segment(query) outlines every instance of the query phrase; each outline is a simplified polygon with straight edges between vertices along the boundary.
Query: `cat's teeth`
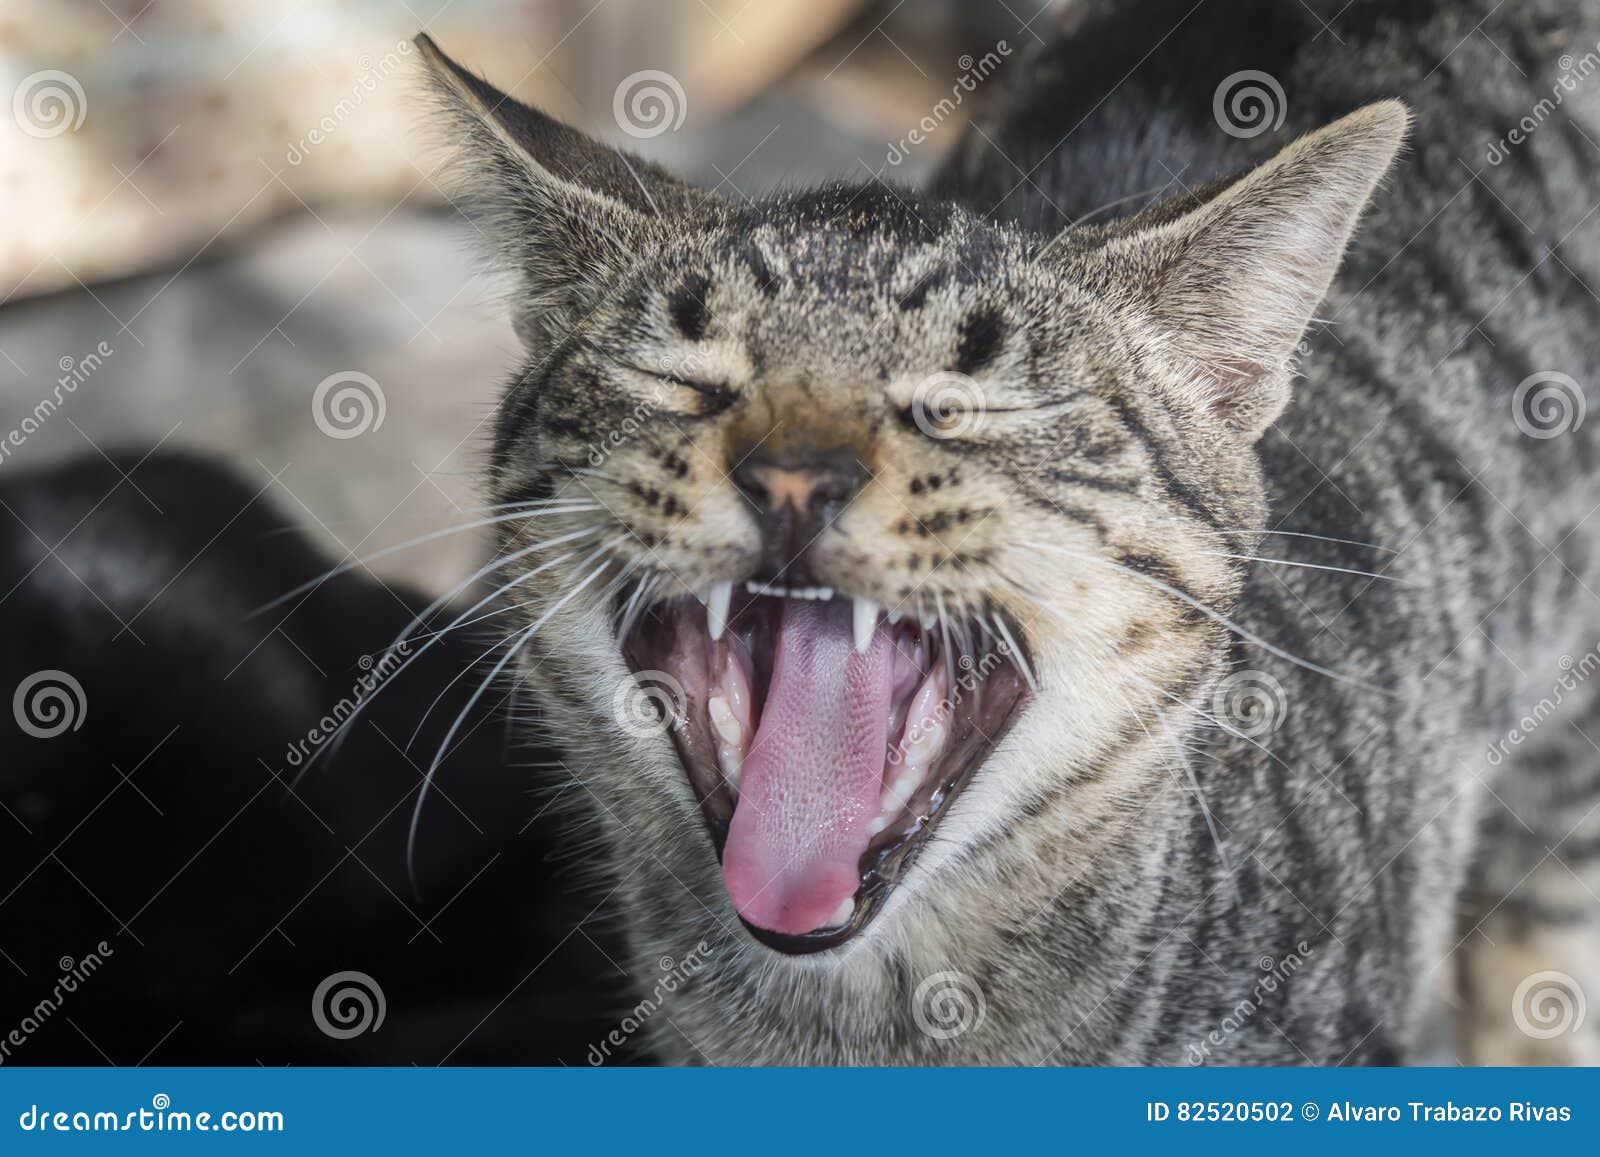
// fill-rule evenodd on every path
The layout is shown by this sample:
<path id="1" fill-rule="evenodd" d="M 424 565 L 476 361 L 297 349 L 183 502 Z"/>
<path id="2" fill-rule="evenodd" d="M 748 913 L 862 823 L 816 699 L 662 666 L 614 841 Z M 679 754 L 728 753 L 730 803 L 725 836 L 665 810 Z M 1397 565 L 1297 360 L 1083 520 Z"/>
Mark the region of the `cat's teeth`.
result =
<path id="1" fill-rule="evenodd" d="M 801 599 L 811 601 L 830 601 L 835 595 L 832 587 L 799 587 L 793 588 L 750 580 L 745 583 L 745 588 L 750 594 L 779 598 Z"/>
<path id="2" fill-rule="evenodd" d="M 897 811 L 904 806 L 921 786 L 925 777 L 929 762 L 921 758 L 908 757 L 891 789 L 891 795 L 896 801 L 894 809 Z M 942 739 L 942 728 L 938 737 Z"/>
<path id="3" fill-rule="evenodd" d="M 838 906 L 828 920 L 827 927 L 835 927 L 845 925 L 852 917 L 855 910 L 855 901 L 853 897 L 846 897 Z"/>
<path id="4" fill-rule="evenodd" d="M 711 639 L 715 641 L 721 638 L 726 627 L 731 600 L 732 590 L 732 582 L 720 582 L 714 584 L 708 589 L 705 600 L 708 631 Z"/>
<path id="5" fill-rule="evenodd" d="M 718 744 L 717 749 L 717 757 L 719 766 L 728 784 L 736 794 L 741 786 L 743 757 L 737 750 L 725 744 Z"/>
<path id="6" fill-rule="evenodd" d="M 891 625 L 899 623 L 905 614 L 897 607 L 889 610 L 887 613 L 888 620 Z"/>
<path id="7" fill-rule="evenodd" d="M 727 744 L 736 745 L 742 741 L 742 730 L 738 721 L 735 717 L 727 699 L 720 695 L 712 697 L 708 703 L 708 715 L 714 729 L 719 737 Z"/>
<path id="8" fill-rule="evenodd" d="M 950 731 L 945 715 L 948 710 L 946 699 L 948 689 L 944 667 L 936 666 L 916 691 L 909 709 L 898 763 L 880 799 L 879 813 L 869 826 L 869 834 L 874 837 L 895 822 L 921 788 L 946 744 Z"/>
<path id="9" fill-rule="evenodd" d="M 724 646 L 724 662 L 720 682 L 714 685 L 714 692 L 707 701 L 707 718 L 713 733 L 717 762 L 725 780 L 735 794 L 741 786 L 743 765 L 751 732 L 751 692 L 746 672 L 738 657 L 732 649 Z"/>
<path id="10" fill-rule="evenodd" d="M 879 608 L 877 603 L 869 599 L 856 598 L 853 605 L 853 622 L 855 649 L 859 653 L 864 653 L 868 650 L 875 632 Z"/>

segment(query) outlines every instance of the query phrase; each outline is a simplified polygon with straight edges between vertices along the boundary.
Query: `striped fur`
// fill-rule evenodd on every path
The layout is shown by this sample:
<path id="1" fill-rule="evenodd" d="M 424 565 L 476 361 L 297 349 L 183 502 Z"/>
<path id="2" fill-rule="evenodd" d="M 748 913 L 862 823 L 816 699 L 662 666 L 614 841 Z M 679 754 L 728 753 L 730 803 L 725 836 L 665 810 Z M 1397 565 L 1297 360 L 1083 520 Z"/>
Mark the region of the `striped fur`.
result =
<path id="1" fill-rule="evenodd" d="M 1539 372 L 1590 373 L 1600 346 L 1600 76 L 1493 167 L 1484 152 L 1548 93 L 1562 57 L 1596 49 L 1600 22 L 1580 0 L 1368 2 L 1069 2 L 1043 46 L 1014 63 L 988 114 L 925 195 L 872 182 L 729 204 L 611 154 L 433 58 L 503 254 L 528 285 L 518 311 L 530 358 L 505 395 L 489 483 L 495 499 L 582 493 L 604 503 L 603 550 L 543 575 L 526 613 L 550 618 L 522 672 L 589 791 L 640 977 L 705 938 L 712 954 L 652 1027 L 661 1056 L 685 1062 L 1391 1063 L 1414 1059 L 1440 989 L 1469 1000 L 1466 1043 L 1479 1060 L 1592 1057 L 1588 1036 L 1543 1044 L 1518 1028 L 1503 993 L 1520 969 L 1569 972 L 1600 999 L 1580 953 L 1600 914 L 1600 749 L 1485 755 L 1600 631 L 1595 425 L 1534 439 L 1512 419 L 1515 387 Z M 837 952 L 781 957 L 745 936 L 728 904 L 687 785 L 665 738 L 621 735 L 609 715 L 624 670 L 611 629 L 615 599 L 643 580 L 656 598 L 739 573 L 757 544 L 725 472 L 752 443 L 846 436 L 874 474 L 818 553 L 836 586 L 895 605 L 1002 606 L 1024 625 L 1042 689 L 867 931 Z M 1283 126 L 1248 139 L 1221 130 L 1213 97 L 1226 76 L 1266 71 L 1286 93 Z M 918 383 L 945 372 L 969 376 L 984 414 L 956 437 L 929 437 L 914 414 Z M 1401 131 L 1393 105 L 1339 117 L 1394 96 L 1415 112 L 1414 142 L 1385 180 L 1325 301 L 1322 284 Z M 1241 674 L 1279 691 L 1282 717 L 1258 735 L 1226 717 Z M 957 973 L 971 1013 L 956 1033 L 928 1030 L 929 986 Z M 1071 225 L 1141 193 L 1159 203 L 1116 222 Z"/>

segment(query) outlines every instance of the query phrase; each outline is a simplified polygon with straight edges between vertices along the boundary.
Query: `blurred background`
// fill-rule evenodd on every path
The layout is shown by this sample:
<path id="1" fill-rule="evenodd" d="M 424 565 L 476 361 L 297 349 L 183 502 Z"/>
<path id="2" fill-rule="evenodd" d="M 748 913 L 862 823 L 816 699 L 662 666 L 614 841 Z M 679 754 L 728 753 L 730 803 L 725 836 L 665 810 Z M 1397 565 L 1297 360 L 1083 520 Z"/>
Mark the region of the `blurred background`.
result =
<path id="1" fill-rule="evenodd" d="M 412 34 L 427 29 L 448 53 L 516 96 L 736 198 L 827 176 L 916 181 L 951 144 L 983 93 L 962 90 L 961 79 L 1031 42 L 1047 0 L 7 0 L 0 12 L 0 95 L 11 97 L 0 142 L 0 478 L 74 456 L 188 447 L 228 460 L 337 557 L 364 554 L 465 519 L 491 406 L 517 348 L 491 280 L 443 183 L 441 142 L 427 129 Z M 464 575 L 483 545 L 460 534 L 374 562 L 375 574 L 439 590 Z M 341 427 L 329 393 L 355 389 Z"/>

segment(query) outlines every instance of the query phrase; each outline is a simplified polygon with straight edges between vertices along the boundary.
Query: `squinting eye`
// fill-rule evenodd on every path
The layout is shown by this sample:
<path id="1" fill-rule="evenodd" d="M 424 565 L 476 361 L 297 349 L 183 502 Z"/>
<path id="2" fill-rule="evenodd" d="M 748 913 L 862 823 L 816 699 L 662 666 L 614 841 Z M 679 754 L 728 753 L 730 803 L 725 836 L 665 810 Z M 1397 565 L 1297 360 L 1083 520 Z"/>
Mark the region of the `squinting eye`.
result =
<path id="1" fill-rule="evenodd" d="M 695 416 L 710 417 L 722 413 L 731 405 L 734 399 L 734 393 L 724 385 L 683 378 L 669 374 L 654 373 L 649 375 L 664 386 L 679 390 L 691 391 L 700 398 L 699 409 Z"/>
<path id="2" fill-rule="evenodd" d="M 623 363 L 625 368 L 651 381 L 657 401 L 667 401 L 670 394 L 688 392 L 698 396 L 698 408 L 690 416 L 703 417 L 714 416 L 726 410 L 735 399 L 734 393 L 724 384 L 681 376 L 665 369 L 648 369 Z"/>
<path id="3" fill-rule="evenodd" d="M 691 390 L 703 398 L 700 416 L 713 416 L 724 411 L 733 403 L 734 394 L 724 385 L 685 379 L 670 375 L 658 375 L 660 380 L 673 386 Z"/>

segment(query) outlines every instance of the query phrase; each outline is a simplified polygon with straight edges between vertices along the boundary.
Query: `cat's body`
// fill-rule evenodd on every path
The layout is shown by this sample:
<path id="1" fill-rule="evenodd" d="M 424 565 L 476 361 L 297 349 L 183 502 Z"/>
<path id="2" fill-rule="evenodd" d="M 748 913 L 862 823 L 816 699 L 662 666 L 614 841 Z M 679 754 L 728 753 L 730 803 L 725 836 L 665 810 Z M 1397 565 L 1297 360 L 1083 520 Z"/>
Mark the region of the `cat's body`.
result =
<path id="1" fill-rule="evenodd" d="M 1479 1060 L 1592 1056 L 1591 1036 L 1562 1035 L 1543 1053 L 1507 1027 L 1525 978 L 1553 969 L 1590 983 L 1598 757 L 1529 770 L 1530 743 L 1491 763 L 1490 748 L 1600 640 L 1595 427 L 1543 436 L 1553 372 L 1582 381 L 1599 360 L 1600 173 L 1589 127 L 1600 122 L 1600 79 L 1577 84 L 1497 169 L 1486 154 L 1600 38 L 1600 14 L 1579 2 L 1529 4 L 1485 29 L 1492 3 L 1347 4 L 1329 29 L 1298 0 L 1208 6 L 1147 0 L 1068 6 L 1049 44 L 1012 64 L 990 111 L 924 200 L 869 187 L 727 208 L 644 166 L 624 173 L 561 130 L 441 64 L 513 195 L 491 197 L 530 289 L 523 315 L 532 357 L 500 423 L 494 494 L 594 496 L 625 541 L 615 572 L 593 554 L 547 581 L 522 667 L 561 740 L 592 777 L 639 977 L 706 938 L 710 962 L 671 996 L 656 1039 L 664 1056 L 686 1062 L 1395 1063 L 1415 1058 L 1427 1012 L 1454 984 L 1458 940 L 1478 954 L 1469 970 Z M 724 474 L 778 431 L 841 426 L 871 480 L 818 536 L 821 580 L 926 614 L 924 563 L 893 551 L 934 540 L 932 597 L 1009 603 L 1042 686 L 858 937 L 812 957 L 766 948 L 736 922 L 788 930 L 725 862 L 731 909 L 683 772 L 662 736 L 617 735 L 604 708 L 623 670 L 595 583 L 643 602 L 747 573 L 751 531 Z M 943 368 L 981 378 L 993 440 L 918 442 L 875 416 L 906 377 Z M 1396 95 L 1414 109 L 1417 134 L 1374 203 L 1306 341 L 1293 403 L 1280 415 L 1279 372 L 1399 134 L 1393 105 L 1346 119 L 1243 180 L 1215 184 L 1354 109 Z M 1277 132 L 1228 131 L 1219 85 L 1249 69 L 1282 86 L 1286 117 Z M 611 363 L 701 364 L 664 380 L 715 400 L 643 401 Z M 603 454 L 597 481 L 562 474 L 637 405 L 658 422 Z M 1175 198 L 1133 220 L 1049 237 L 1105 205 Z M 554 245 L 590 253 L 599 272 L 551 280 Z M 685 281 L 626 288 L 657 261 Z M 1253 691 L 1266 697 L 1267 724 L 1235 710 Z"/>
<path id="2" fill-rule="evenodd" d="M 1063 893 L 1017 938 L 1012 967 L 1054 957 L 1079 991 L 1057 1059 L 1177 1063 L 1194 1043 L 1211 1062 L 1398 1062 L 1412 1057 L 1420 1021 L 1440 991 L 1455 991 L 1454 949 L 1510 957 L 1508 977 L 1492 961 L 1469 973 L 1466 1000 L 1482 1002 L 1481 1021 L 1506 1026 L 1515 985 L 1537 969 L 1565 969 L 1590 989 L 1600 977 L 1594 887 L 1600 753 L 1578 738 L 1574 760 L 1545 766 L 1505 739 L 1542 698 L 1582 699 L 1559 686 L 1600 642 L 1600 433 L 1587 424 L 1549 438 L 1530 437 L 1512 416 L 1518 384 L 1551 371 L 1589 387 L 1600 358 L 1600 147 L 1600 78 L 1579 79 L 1577 64 L 1600 42 L 1600 11 L 1578 2 L 1522 4 L 1477 34 L 1493 3 L 1324 5 L 1329 32 L 1299 3 L 1231 5 L 1186 16 L 1189 4 L 1105 5 L 1116 14 L 1042 53 L 1020 93 L 1007 94 L 943 174 L 939 189 L 1049 232 L 1122 196 L 1201 183 L 1237 170 L 1291 136 L 1387 94 L 1405 98 L 1416 116 L 1413 142 L 1378 195 L 1318 316 L 1332 324 L 1307 338 L 1295 400 L 1261 442 L 1273 529 L 1375 544 L 1379 550 L 1309 538 L 1268 539 L 1262 552 L 1313 564 L 1381 572 L 1407 586 L 1303 568 L 1257 566 L 1236 611 L 1239 625 L 1288 651 L 1390 691 L 1378 696 L 1238 643 L 1234 663 L 1269 675 L 1283 689 L 1281 727 L 1253 742 L 1212 735 L 1192 765 L 1232 862 L 1225 864 L 1186 785 L 1149 803 L 1129 857 L 1098 852 L 1096 876 Z M 1250 68 L 1271 74 L 1285 91 L 1283 128 L 1245 143 L 1218 131 L 1212 92 L 1224 77 Z M 1302 940 L 1313 950 L 1287 990 L 1216 1048 L 1199 1039 L 1253 989 L 1252 961 L 1280 960 Z M 1554 92 L 1564 105 L 1518 146 L 1505 137 Z M 1478 1059 L 1538 1055 L 1530 1038 L 1511 1030 L 1514 1048 Z M 1041 847 L 1072 805 L 1034 822 Z M 1563 947 L 1527 948 L 1544 920 Z M 1594 1045 L 1568 1041 L 1574 1055 L 1595 1058 Z M 1571 721 L 1547 723 L 1572 743 Z"/>
<path id="3" fill-rule="evenodd" d="M 1178 196 L 1171 215 L 1219 194 L 1189 191 L 1266 159 L 1293 137 L 1387 95 L 1411 102 L 1419 134 L 1378 197 L 1308 340 L 1295 402 L 1259 441 L 1270 515 L 1256 524 L 1249 491 L 1203 431 L 1129 402 L 1106 428 L 1019 430 L 1000 453 L 1035 466 L 1065 441 L 1142 446 L 1141 471 L 1210 533 L 1215 555 L 1251 554 L 1250 525 L 1270 527 L 1261 552 L 1310 566 L 1230 563 L 1249 579 L 1236 596 L 1221 577 L 1209 598 L 1243 630 L 1305 663 L 1236 637 L 1197 668 L 1181 637 L 1217 619 L 1135 626 L 1116 643 L 1126 661 L 1164 667 L 1145 704 L 1131 706 L 1110 742 L 1084 752 L 1071 728 L 1097 691 L 1081 689 L 1053 723 L 1026 719 L 970 792 L 988 792 L 941 827 L 867 941 L 811 960 L 768 953 L 728 919 L 707 854 L 676 813 L 636 821 L 647 790 L 620 786 L 607 805 L 627 813 L 615 852 L 635 953 L 644 963 L 711 932 L 719 951 L 675 998 L 657 1040 L 669 1058 L 720 1063 L 1196 1063 L 1395 1063 L 1414 1057 L 1427 1012 L 1453 986 L 1459 937 L 1493 955 L 1471 973 L 1486 1025 L 1506 1024 L 1514 987 L 1535 970 L 1583 971 L 1587 959 L 1566 949 L 1594 917 L 1554 863 L 1521 880 L 1598 800 L 1594 759 L 1533 785 L 1516 758 L 1491 768 L 1485 752 L 1597 639 L 1594 428 L 1532 438 L 1511 414 L 1517 385 L 1546 370 L 1583 378 L 1600 359 L 1592 284 L 1600 282 L 1595 93 L 1578 91 L 1497 169 L 1484 157 L 1541 97 L 1559 59 L 1593 50 L 1600 23 L 1583 3 L 1524 5 L 1491 36 L 1474 30 L 1494 5 L 1349 5 L 1331 30 L 1299 2 L 1202 7 L 1152 0 L 1132 5 L 1067 5 L 1063 33 L 1013 66 L 992 109 L 922 203 L 865 192 L 781 204 L 742 227 L 748 247 L 764 228 L 797 264 L 826 264 L 826 238 L 781 232 L 785 221 L 866 221 L 854 233 L 899 229 L 938 254 L 981 290 L 1002 281 L 947 200 L 1049 236 L 1109 204 Z M 1218 86 L 1251 68 L 1283 85 L 1282 129 L 1224 132 Z M 865 341 L 814 298 L 811 334 L 769 357 L 847 365 Z M 1188 595 L 1197 565 L 1147 538 L 1119 556 Z M 866 279 L 914 295 L 904 237 L 885 251 L 861 246 Z M 1490 950 L 1469 898 L 1482 823 L 1502 833 L 1477 884 L 1503 929 Z M 1254 680 L 1273 725 L 1241 739 L 1217 725 Z M 595 741 L 572 744 L 585 761 L 649 779 L 654 768 Z M 1094 524 L 1101 498 L 1066 481 L 1042 500 Z M 1567 851 L 1573 873 L 1594 879 L 1592 816 Z M 1035 346 L 1093 339 L 1034 320 Z M 1090 349 L 1090 372 L 1123 351 Z M 1569 1039 L 1563 1056 L 1589 1056 L 1587 1039 Z M 582 716 L 552 708 L 559 734 Z M 605 663 L 604 639 L 576 665 Z M 956 327 L 969 301 L 942 303 Z M 1538 919 L 1566 925 L 1548 944 Z M 999 290 L 1026 299 L 1026 279 Z M 834 294 L 867 292 L 846 277 Z"/>

